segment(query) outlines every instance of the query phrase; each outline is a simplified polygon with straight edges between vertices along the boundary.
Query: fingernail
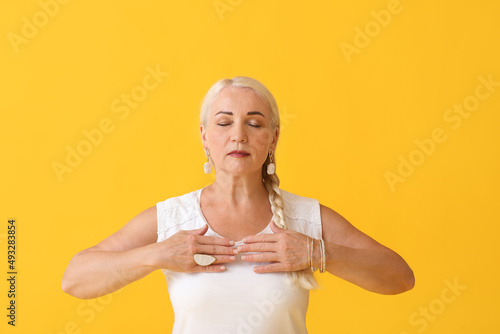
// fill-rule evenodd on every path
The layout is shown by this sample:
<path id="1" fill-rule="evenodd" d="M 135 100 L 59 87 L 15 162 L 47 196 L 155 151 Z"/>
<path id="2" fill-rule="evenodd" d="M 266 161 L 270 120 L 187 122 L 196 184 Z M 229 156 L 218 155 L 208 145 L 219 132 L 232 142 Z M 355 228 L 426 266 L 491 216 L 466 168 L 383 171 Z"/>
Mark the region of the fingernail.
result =
<path id="1" fill-rule="evenodd" d="M 247 256 L 242 256 L 241 258 L 242 260 L 246 260 L 247 258 Z"/>
<path id="2" fill-rule="evenodd" d="M 220 270 L 225 270 L 225 266 L 220 266 Z"/>
<path id="3" fill-rule="evenodd" d="M 229 241 L 230 246 L 231 245 L 235 245 L 235 241 L 231 241 L 233 240 Z"/>
<path id="4" fill-rule="evenodd" d="M 238 254 L 239 253 L 239 249 L 234 249 L 233 252 L 234 254 Z"/>
<path id="5" fill-rule="evenodd" d="M 242 242 L 245 243 L 247 239 L 246 237 L 242 239 Z"/>
<path id="6" fill-rule="evenodd" d="M 230 256 L 230 260 L 232 261 L 235 260 L 235 256 Z"/>

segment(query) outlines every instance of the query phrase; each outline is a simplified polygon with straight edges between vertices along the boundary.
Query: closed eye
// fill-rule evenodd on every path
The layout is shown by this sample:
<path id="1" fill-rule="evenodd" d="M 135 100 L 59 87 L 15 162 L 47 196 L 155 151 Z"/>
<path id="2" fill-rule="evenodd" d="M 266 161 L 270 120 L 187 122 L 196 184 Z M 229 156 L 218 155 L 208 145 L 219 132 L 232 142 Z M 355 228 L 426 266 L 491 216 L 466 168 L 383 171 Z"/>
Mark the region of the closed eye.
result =
<path id="1" fill-rule="evenodd" d="M 227 126 L 233 124 L 231 123 L 219 123 L 216 125 L 223 126 Z M 256 128 L 262 127 L 261 126 L 257 124 L 253 124 L 249 123 L 248 125 L 249 125 Z"/>

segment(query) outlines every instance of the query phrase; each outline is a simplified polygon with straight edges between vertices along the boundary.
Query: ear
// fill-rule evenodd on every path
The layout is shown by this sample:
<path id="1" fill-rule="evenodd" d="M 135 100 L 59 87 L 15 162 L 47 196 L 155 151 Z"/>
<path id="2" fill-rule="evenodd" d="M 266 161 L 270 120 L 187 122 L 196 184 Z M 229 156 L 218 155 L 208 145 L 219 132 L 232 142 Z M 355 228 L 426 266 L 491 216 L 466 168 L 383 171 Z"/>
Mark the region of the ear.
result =
<path id="1" fill-rule="evenodd" d="M 200 132 L 201 138 L 203 145 L 205 148 L 208 147 L 206 136 L 206 134 L 207 134 L 205 129 L 203 125 L 200 125 Z"/>
<path id="2" fill-rule="evenodd" d="M 273 150 L 275 150 L 277 142 L 279 137 L 280 129 L 277 127 L 273 133 L 273 137 L 272 144 Z"/>

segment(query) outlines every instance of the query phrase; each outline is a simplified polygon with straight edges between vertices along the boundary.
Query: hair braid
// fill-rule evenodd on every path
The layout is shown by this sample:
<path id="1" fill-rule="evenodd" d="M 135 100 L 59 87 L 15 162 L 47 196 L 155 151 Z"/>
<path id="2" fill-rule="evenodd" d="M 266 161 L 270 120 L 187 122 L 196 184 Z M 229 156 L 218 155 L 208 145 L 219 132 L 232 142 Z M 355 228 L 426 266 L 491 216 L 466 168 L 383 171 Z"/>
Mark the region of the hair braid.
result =
<path id="1" fill-rule="evenodd" d="M 275 218 L 274 222 L 275 222 L 277 226 L 282 228 L 287 229 L 286 223 L 284 215 L 284 204 L 279 188 L 279 184 L 280 182 L 278 177 L 275 173 L 271 175 L 267 175 L 264 179 L 264 184 L 269 194 L 269 200 L 272 205 L 271 208 L 273 215 Z"/>
<path id="2" fill-rule="evenodd" d="M 286 222 L 284 212 L 284 202 L 279 187 L 280 181 L 278 175 L 275 173 L 271 175 L 267 174 L 267 166 L 269 163 L 269 156 L 262 168 L 263 182 L 269 194 L 269 200 L 271 204 L 271 208 L 276 226 L 286 229 L 288 228 Z M 292 281 L 295 285 L 300 286 L 306 289 L 314 289 L 318 287 L 318 284 L 313 274 L 308 267 L 303 270 L 291 272 L 289 274 Z"/>

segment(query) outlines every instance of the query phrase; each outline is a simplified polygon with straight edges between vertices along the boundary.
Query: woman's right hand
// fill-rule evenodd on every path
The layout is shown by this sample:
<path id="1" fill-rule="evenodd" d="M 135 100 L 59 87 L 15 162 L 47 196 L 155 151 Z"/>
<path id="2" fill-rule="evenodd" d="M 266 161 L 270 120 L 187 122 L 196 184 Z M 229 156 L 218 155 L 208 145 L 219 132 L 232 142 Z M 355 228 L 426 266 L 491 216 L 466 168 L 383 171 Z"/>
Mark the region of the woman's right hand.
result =
<path id="1" fill-rule="evenodd" d="M 180 231 L 163 241 L 159 242 L 155 245 L 156 253 L 156 266 L 160 269 L 167 269 L 172 271 L 189 273 L 198 272 L 223 272 L 226 267 L 220 264 L 232 262 L 235 260 L 235 255 L 238 254 L 238 250 L 232 247 L 235 243 L 230 239 L 212 236 L 205 236 L 209 226 L 205 224 L 205 226 L 201 228 L 193 230 L 186 230 Z M 216 261 L 208 266 L 200 266 L 194 260 L 194 254 L 207 254 L 215 257 Z"/>

